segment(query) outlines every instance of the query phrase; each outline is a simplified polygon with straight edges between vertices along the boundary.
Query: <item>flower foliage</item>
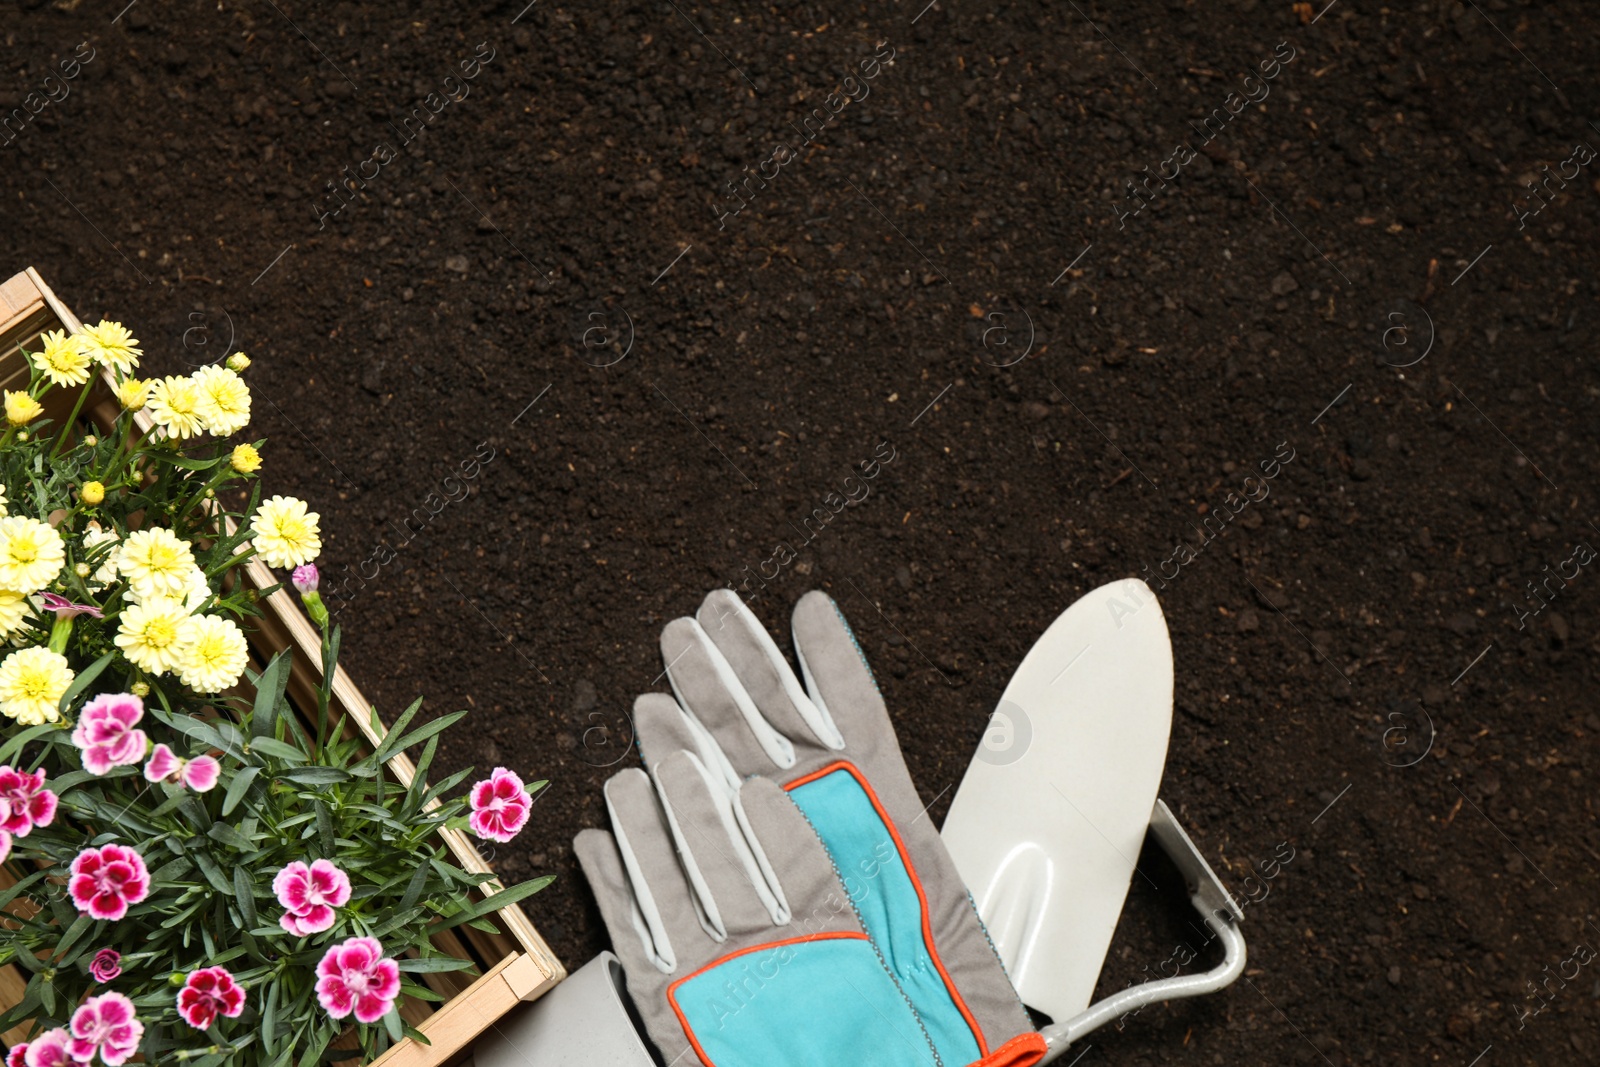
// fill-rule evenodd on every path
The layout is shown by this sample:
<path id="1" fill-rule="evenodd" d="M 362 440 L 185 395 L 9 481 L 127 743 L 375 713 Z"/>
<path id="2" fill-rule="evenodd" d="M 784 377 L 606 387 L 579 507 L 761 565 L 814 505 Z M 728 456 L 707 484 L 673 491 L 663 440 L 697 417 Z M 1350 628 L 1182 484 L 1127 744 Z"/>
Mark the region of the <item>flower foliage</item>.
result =
<path id="1" fill-rule="evenodd" d="M 0 964 L 15 964 L 28 978 L 22 1001 L 0 1016 L 0 1032 L 28 1022 L 32 1036 L 10 1056 L 22 1064 L 180 1062 L 196 1067 L 301 1067 L 358 1057 L 369 1061 L 406 1035 L 422 1039 L 400 1016 L 401 999 L 444 1000 L 428 984 L 435 974 L 474 966 L 435 947 L 431 938 L 462 924 L 493 931 L 492 912 L 539 891 L 548 877 L 483 895 L 489 877 L 456 864 L 440 831 L 467 829 L 503 841 L 528 822 L 529 790 L 507 769 L 465 791 L 471 768 L 426 784 L 440 735 L 467 712 L 418 721 L 419 699 L 374 748 L 339 715 L 331 691 L 340 641 L 316 595 L 319 518 L 303 501 L 277 495 L 263 504 L 254 484 L 262 442 L 230 443 L 251 412 L 243 354 L 187 378 L 135 379 L 140 345 L 121 324 L 104 322 L 76 334 L 47 335 L 26 390 L 8 391 L 0 463 L 0 852 L 16 881 L 0 893 Z M 293 666 L 287 651 L 253 670 L 245 630 L 261 596 L 235 570 L 252 556 L 297 573 L 295 586 L 323 633 L 315 704 L 296 708 L 286 696 Z M 77 421 L 86 397 L 104 381 L 120 415 L 99 433 Z M 403 787 L 387 772 L 389 760 L 418 748 L 415 779 Z M 76 407 L 58 426 L 44 415 L 57 407 L 53 389 L 77 389 Z M 356 1048 L 340 1051 L 332 1043 L 353 1032 Z M 383 733 L 375 709 L 368 728 Z"/>

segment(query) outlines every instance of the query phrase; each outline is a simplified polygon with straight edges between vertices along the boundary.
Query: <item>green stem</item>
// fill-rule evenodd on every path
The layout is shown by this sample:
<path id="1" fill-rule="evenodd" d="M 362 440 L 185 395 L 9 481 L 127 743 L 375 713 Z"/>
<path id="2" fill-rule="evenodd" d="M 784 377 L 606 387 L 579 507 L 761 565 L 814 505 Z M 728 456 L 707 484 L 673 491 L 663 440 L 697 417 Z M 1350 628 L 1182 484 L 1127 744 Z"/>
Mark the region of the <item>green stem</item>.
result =
<path id="1" fill-rule="evenodd" d="M 73 626 L 73 616 L 58 614 L 53 626 L 49 643 L 49 650 L 58 654 L 64 654 Z"/>
<path id="2" fill-rule="evenodd" d="M 62 427 L 61 434 L 49 457 L 52 461 L 66 444 L 88 395 L 95 382 L 95 378 L 91 376 L 81 389 L 78 398 L 71 414 Z"/>

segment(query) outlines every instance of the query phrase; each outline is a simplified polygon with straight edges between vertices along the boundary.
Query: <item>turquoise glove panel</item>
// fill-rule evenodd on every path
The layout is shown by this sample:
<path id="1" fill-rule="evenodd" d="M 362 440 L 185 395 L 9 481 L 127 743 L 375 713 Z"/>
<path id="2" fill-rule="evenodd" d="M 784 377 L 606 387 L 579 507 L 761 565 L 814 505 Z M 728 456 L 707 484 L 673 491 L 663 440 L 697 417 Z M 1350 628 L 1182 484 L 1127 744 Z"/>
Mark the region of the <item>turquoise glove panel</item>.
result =
<path id="1" fill-rule="evenodd" d="M 705 1067 L 838 1067 L 842 1064 L 869 1064 L 878 1067 L 934 1067 L 927 1037 L 901 991 L 890 978 L 870 941 L 861 934 L 838 932 L 774 942 L 729 954 L 669 986 L 668 999 Z"/>
<path id="2" fill-rule="evenodd" d="M 881 951 L 885 961 L 919 1012 L 928 1034 L 943 1063 L 965 1065 L 979 1060 L 982 1055 L 971 1016 L 948 980 L 933 947 L 923 889 L 907 865 L 902 844 L 854 765 L 839 761 L 788 786 L 789 794 L 809 819 L 833 859 L 865 929 Z"/>

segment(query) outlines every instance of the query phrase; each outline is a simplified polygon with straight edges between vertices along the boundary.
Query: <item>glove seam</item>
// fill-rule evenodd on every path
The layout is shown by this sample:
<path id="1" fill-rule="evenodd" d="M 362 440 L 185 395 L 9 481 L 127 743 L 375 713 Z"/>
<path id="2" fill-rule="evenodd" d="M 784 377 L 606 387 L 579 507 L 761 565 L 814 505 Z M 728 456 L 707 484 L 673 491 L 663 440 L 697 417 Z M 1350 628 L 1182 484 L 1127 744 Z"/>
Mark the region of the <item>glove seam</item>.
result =
<path id="1" fill-rule="evenodd" d="M 854 899 L 844 887 L 843 875 L 831 853 L 824 849 L 824 853 L 834 874 L 838 887 L 880 964 L 916 1021 L 934 1061 L 934 1067 L 943 1067 L 943 1061 L 918 1011 L 888 963 L 875 939 L 866 933 L 866 924 Z M 808 815 L 791 797 L 790 801 L 821 843 L 821 835 Z M 788 787 L 783 787 L 787 795 Z"/>
<path id="2" fill-rule="evenodd" d="M 834 599 L 830 597 L 829 601 L 858 656 L 862 665 L 875 689 L 881 696 L 882 691 L 861 645 L 848 621 Z"/>

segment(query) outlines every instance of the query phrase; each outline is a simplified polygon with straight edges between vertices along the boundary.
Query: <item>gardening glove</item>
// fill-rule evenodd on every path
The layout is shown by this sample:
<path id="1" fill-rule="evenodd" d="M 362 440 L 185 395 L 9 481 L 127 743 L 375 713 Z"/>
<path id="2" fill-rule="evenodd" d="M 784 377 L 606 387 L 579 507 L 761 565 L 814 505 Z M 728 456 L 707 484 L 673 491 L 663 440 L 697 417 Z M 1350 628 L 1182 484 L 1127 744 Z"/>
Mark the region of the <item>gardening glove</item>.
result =
<path id="1" fill-rule="evenodd" d="M 770 780 L 750 779 L 725 803 L 726 791 L 693 754 L 676 750 L 646 773 L 633 768 L 614 775 L 604 788 L 612 829 L 580 831 L 574 847 L 625 973 L 630 994 L 666 1064 L 683 1067 L 836 1067 L 843 1063 L 888 1067 L 939 1067 L 930 1040 L 863 929 L 817 836 L 788 795 Z M 781 899 L 786 921 L 774 921 L 774 904 Z"/>
<path id="2" fill-rule="evenodd" d="M 689 749 L 719 778 L 724 806 L 749 775 L 768 776 L 782 785 L 816 829 L 847 885 L 873 871 L 875 889 L 857 902 L 864 927 L 913 1005 L 943 1064 L 1021 1067 L 1035 1063 L 1046 1051 L 991 944 L 959 875 L 909 777 L 883 700 L 854 635 L 832 599 L 818 590 L 806 594 L 793 609 L 792 632 L 804 688 L 768 633 L 736 594 L 726 589 L 709 593 L 696 617 L 673 620 L 660 639 L 676 699 L 649 693 L 636 703 L 636 727 L 643 755 Z"/>

